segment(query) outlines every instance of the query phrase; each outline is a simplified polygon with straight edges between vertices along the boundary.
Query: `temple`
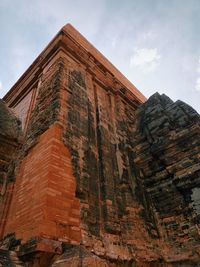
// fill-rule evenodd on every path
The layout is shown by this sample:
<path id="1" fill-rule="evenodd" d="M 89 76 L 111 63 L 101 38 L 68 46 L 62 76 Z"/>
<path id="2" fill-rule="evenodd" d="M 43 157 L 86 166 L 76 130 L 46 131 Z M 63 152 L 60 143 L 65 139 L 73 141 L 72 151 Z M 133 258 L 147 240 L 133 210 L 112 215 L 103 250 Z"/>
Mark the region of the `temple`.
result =
<path id="1" fill-rule="evenodd" d="M 200 263 L 200 116 L 193 108 L 181 101 L 174 102 L 167 96 L 156 93 L 148 99 L 132 84 L 95 48 L 71 25 L 67 24 L 58 33 L 0 102 L 0 266 L 53 267 L 186 267 L 197 267 Z"/>

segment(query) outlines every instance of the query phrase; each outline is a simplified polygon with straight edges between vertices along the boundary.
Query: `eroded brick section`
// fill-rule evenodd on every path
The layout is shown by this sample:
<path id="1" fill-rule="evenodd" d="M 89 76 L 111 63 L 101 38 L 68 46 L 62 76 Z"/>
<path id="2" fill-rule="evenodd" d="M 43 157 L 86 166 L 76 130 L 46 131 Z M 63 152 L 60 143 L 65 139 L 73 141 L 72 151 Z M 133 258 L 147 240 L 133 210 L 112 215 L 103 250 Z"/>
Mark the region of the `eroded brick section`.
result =
<path id="1" fill-rule="evenodd" d="M 80 71 L 73 70 L 75 71 L 70 72 L 68 98 L 66 128 L 66 143 L 71 148 L 72 162 L 74 169 L 74 174 L 77 179 L 76 194 L 82 201 L 85 205 L 82 210 L 82 217 L 91 233 L 99 235 L 99 216 L 98 169 L 96 141 L 94 119 L 95 119 L 94 108 L 94 102 L 89 99 L 84 77 Z M 96 179 L 92 179 L 92 175 L 96 177 Z"/>
<path id="2" fill-rule="evenodd" d="M 26 120 L 28 119 L 28 112 L 30 108 L 31 102 L 32 96 L 33 98 L 34 90 L 32 90 L 17 104 L 16 104 L 14 108 L 13 109 L 13 110 L 16 115 L 21 121 L 22 125 L 22 129 L 24 129 L 26 124 Z"/>
<path id="3" fill-rule="evenodd" d="M 135 129 L 132 134 L 135 146 L 134 148 L 136 156 L 134 160 L 138 175 L 142 184 L 145 189 L 146 198 L 150 204 L 150 208 L 153 212 L 158 231 L 159 238 L 165 240 L 171 247 L 171 251 L 169 255 L 163 249 L 162 253 L 165 260 L 169 260 L 186 259 L 198 257 L 199 251 L 199 201 L 200 171 L 199 159 L 200 155 L 200 118 L 199 114 L 186 104 L 180 101 L 174 102 L 164 95 L 155 94 L 144 104 L 137 110 L 136 123 L 133 129 Z"/>
<path id="4" fill-rule="evenodd" d="M 10 202 L 12 197 L 13 189 L 13 183 L 15 180 L 15 163 L 11 161 L 15 160 L 17 148 L 19 147 L 19 141 L 21 134 L 21 126 L 20 122 L 2 100 L 0 100 L 0 237 L 2 238 L 3 232 L 7 218 L 8 210 Z"/>
<path id="5" fill-rule="evenodd" d="M 4 136 L 11 139 L 16 140 L 20 137 L 21 133 L 21 123 L 19 119 L 15 116 L 11 109 L 9 109 L 4 101 L 0 99 L 0 133 L 2 137 Z"/>
<path id="6" fill-rule="evenodd" d="M 66 133 L 64 137 L 66 144 L 70 149 L 72 157 L 72 164 L 77 183 L 76 188 L 76 194 L 81 202 L 81 219 L 83 244 L 93 250 L 98 255 L 116 260 L 118 257 L 122 260 L 129 261 L 133 258 L 147 260 L 155 260 L 160 258 L 160 247 L 157 248 L 152 238 L 158 235 L 155 226 L 149 227 L 150 222 L 148 220 L 152 213 L 149 211 L 148 216 L 144 216 L 144 208 L 141 194 L 146 192 L 140 193 L 141 189 L 137 179 L 134 163 L 133 141 L 131 137 L 131 133 L 135 120 L 135 108 L 125 102 L 122 97 L 104 89 L 94 82 L 91 76 L 85 73 L 83 69 L 72 69 L 65 74 L 68 78 L 67 96 L 67 106 Z M 150 204 L 146 203 L 147 208 Z"/>
<path id="7" fill-rule="evenodd" d="M 38 90 L 38 94 L 33 112 L 32 112 L 27 132 L 26 138 L 24 144 L 24 150 L 29 149 L 36 141 L 38 136 L 39 136 L 49 128 L 54 122 L 58 120 L 58 115 L 60 107 L 60 99 L 59 92 L 61 85 L 62 67 L 63 69 L 62 59 L 59 58 L 48 70 L 45 74 L 42 75 L 39 86 Z"/>

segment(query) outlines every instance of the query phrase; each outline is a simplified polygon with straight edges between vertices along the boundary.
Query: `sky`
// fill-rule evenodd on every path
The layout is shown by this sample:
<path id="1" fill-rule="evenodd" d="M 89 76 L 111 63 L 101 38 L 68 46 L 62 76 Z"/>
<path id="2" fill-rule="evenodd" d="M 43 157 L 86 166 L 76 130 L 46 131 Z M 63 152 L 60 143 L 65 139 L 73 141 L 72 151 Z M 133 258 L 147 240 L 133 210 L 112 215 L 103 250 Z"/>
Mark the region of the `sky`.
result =
<path id="1" fill-rule="evenodd" d="M 65 24 L 70 23 L 80 32 L 101 52 L 147 97 L 157 92 L 166 94 L 175 101 L 179 99 L 187 103 L 200 112 L 200 4 L 200 0 L 76 0 L 0 0 L 0 98 L 4 96 L 6 93 L 56 34 Z"/>

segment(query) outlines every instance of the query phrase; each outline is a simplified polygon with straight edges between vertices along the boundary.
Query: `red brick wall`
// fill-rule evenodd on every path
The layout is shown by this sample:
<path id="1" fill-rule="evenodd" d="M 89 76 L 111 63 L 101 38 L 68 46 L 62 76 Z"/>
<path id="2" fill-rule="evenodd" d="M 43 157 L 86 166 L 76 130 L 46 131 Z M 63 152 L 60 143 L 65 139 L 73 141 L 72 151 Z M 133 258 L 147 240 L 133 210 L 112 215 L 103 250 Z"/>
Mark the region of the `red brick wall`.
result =
<path id="1" fill-rule="evenodd" d="M 25 127 L 25 125 L 28 113 L 30 108 L 32 96 L 33 96 L 33 90 L 31 90 L 17 105 L 13 107 L 13 110 L 17 117 L 21 120 L 22 124 L 22 129 L 26 128 Z"/>
<path id="2" fill-rule="evenodd" d="M 12 206 L 11 207 L 5 231 L 5 233 L 15 232 L 17 237 L 26 241 L 35 236 L 43 236 L 55 239 L 70 240 L 79 242 L 80 238 L 79 217 L 79 200 L 75 198 L 75 181 L 73 177 L 70 161 L 71 161 L 69 152 L 62 142 L 61 139 L 61 127 L 58 125 L 54 125 L 39 137 L 38 143 L 24 159 L 21 163 L 17 174 Z"/>
<path id="3" fill-rule="evenodd" d="M 30 117 L 30 122 L 20 155 L 21 159 L 17 172 L 16 181 L 13 198 L 4 235 L 8 233 L 15 232 L 17 238 L 23 239 L 23 243 L 35 236 L 40 236 L 74 242 L 80 242 L 80 206 L 79 201 L 75 196 L 75 190 L 76 186 L 74 177 L 72 171 L 70 154 L 67 148 L 62 141 L 62 127 L 56 121 L 60 121 L 61 103 L 61 99 L 60 95 L 61 85 L 62 60 L 58 59 L 54 64 L 50 66 L 42 77 L 35 106 Z M 23 118 L 25 118 L 31 102 L 30 98 L 31 92 L 18 106 Z"/>
<path id="4" fill-rule="evenodd" d="M 22 158 L 17 174 L 14 194 L 5 233 L 15 232 L 17 237 L 25 242 L 36 236 L 45 237 L 79 243 L 81 242 L 96 253 L 106 253 L 107 257 L 129 259 L 131 254 L 127 246 L 137 247 L 138 257 L 142 257 L 146 252 L 146 258 L 157 258 L 156 254 L 147 244 L 151 239 L 146 229 L 144 220 L 140 215 L 142 208 L 133 195 L 131 181 L 133 175 L 130 165 L 132 159 L 128 153 L 127 147 L 131 145 L 128 139 L 128 129 L 134 122 L 135 107 L 128 104 L 123 97 L 108 89 L 96 79 L 94 75 L 85 70 L 84 65 L 63 54 L 52 61 L 41 76 L 36 104 L 30 116 L 30 122 L 21 152 Z M 106 83 L 106 73 L 99 73 Z M 133 180 L 134 189 L 137 181 Z M 135 231 L 139 223 L 141 227 Z M 111 79 L 108 84 L 112 84 Z"/>

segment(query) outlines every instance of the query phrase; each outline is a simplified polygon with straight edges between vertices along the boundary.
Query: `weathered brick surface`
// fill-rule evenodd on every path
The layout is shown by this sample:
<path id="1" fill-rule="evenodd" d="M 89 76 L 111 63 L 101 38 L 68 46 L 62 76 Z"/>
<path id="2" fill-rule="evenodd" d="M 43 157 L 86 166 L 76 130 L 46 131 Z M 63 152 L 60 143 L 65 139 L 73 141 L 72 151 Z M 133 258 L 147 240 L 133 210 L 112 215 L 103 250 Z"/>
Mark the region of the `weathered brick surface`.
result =
<path id="1" fill-rule="evenodd" d="M 9 109 L 4 101 L 0 99 L 0 133 L 2 137 L 4 136 L 12 140 L 16 140 L 20 137 L 21 131 L 21 123 L 19 119 L 15 116 L 11 109 Z M 2 144 L 3 146 L 3 143 Z"/>
<path id="2" fill-rule="evenodd" d="M 14 186 L 13 182 L 15 179 L 15 165 L 12 161 L 16 156 L 16 151 L 19 145 L 21 134 L 21 127 L 20 122 L 14 115 L 12 111 L 8 108 L 4 102 L 0 98 L 0 238 L 2 238 L 4 229 L 7 219 L 8 210 L 12 196 L 13 190 L 13 186 Z"/>
<path id="3" fill-rule="evenodd" d="M 200 115 L 188 105 L 180 101 L 174 102 L 164 95 L 155 94 L 144 104 L 137 110 L 136 122 L 133 129 L 135 158 L 134 161 L 139 178 L 145 190 L 146 194 L 145 198 L 149 201 L 153 216 L 151 220 L 151 224 L 156 224 L 157 228 L 158 237 L 166 242 L 171 248 L 170 253 L 163 251 L 163 255 L 166 260 L 175 260 L 181 258 L 192 258 L 198 257 L 199 251 L 199 188 L 200 180 L 199 165 L 200 141 L 199 143 L 200 129 Z"/>
<path id="4" fill-rule="evenodd" d="M 58 120 L 58 114 L 60 106 L 60 101 L 59 94 L 62 71 L 62 63 L 59 59 L 51 66 L 45 74 L 41 77 L 39 86 L 38 87 L 38 93 L 36 101 L 34 108 L 30 117 L 30 122 L 29 120 L 27 132 L 24 143 L 24 151 L 28 150 L 31 146 L 35 144 L 37 137 L 47 130 L 54 122 Z"/>
<path id="5" fill-rule="evenodd" d="M 38 143 L 21 162 L 16 181 L 14 196 L 15 202 L 12 203 L 9 215 L 8 222 L 6 226 L 5 233 L 16 232 L 17 238 L 27 241 L 32 237 L 39 235 L 48 236 L 54 239 L 61 238 L 65 240 L 71 239 L 76 241 L 80 234 L 78 234 L 79 219 L 78 214 L 74 214 L 77 208 L 79 211 L 78 202 L 74 197 L 75 185 L 72 177 L 72 173 L 70 163 L 70 156 L 67 150 L 59 139 L 60 129 L 58 125 L 53 126 L 41 136 Z M 74 223 L 70 222 L 74 219 Z"/>
<path id="6" fill-rule="evenodd" d="M 18 257 L 16 252 L 7 250 L 0 249 L 0 266 L 6 267 L 10 266 L 15 267 L 21 267 L 25 266 L 23 262 L 20 261 Z"/>
<path id="7" fill-rule="evenodd" d="M 134 166 L 132 165 L 133 155 L 131 148 L 132 144 L 130 138 L 129 131 L 135 120 L 135 108 L 123 102 L 122 98 L 106 90 L 93 81 L 91 76 L 73 66 L 74 70 L 69 71 L 67 94 L 67 107 L 66 132 L 64 139 L 72 154 L 72 164 L 77 183 L 76 193 L 81 201 L 81 222 L 82 228 L 83 244 L 93 250 L 99 255 L 115 259 L 120 258 L 124 260 L 130 260 L 134 251 L 135 256 L 139 258 L 146 257 L 146 259 L 151 260 L 158 258 L 158 250 L 153 245 L 149 245 L 147 241 L 151 242 L 151 237 L 148 232 L 148 227 L 141 215 L 143 208 L 138 200 L 136 195 L 137 185 L 135 174 Z M 138 223 L 140 227 L 138 230 Z"/>
<path id="8" fill-rule="evenodd" d="M 31 90 L 20 102 L 16 104 L 13 108 L 14 113 L 17 115 L 20 120 L 22 124 L 22 129 L 24 129 L 26 125 L 26 122 L 28 119 L 29 112 L 28 112 L 31 106 L 31 100 L 33 96 L 34 92 L 34 90 Z"/>
<path id="9" fill-rule="evenodd" d="M 9 145 L 9 158 L 5 170 L 15 182 L 8 184 L 5 191 L 7 196 L 1 204 L 5 215 L 1 211 L 2 235 L 3 239 L 0 248 L 18 251 L 18 256 L 28 266 L 51 266 L 58 267 L 67 266 L 112 267 L 121 266 L 152 267 L 198 266 L 199 262 L 199 169 L 199 115 L 190 107 L 180 101 L 173 103 L 168 97 L 157 94 L 141 105 L 146 98 L 132 85 L 92 46 L 69 25 L 64 27 L 4 98 L 7 103 L 21 119 L 23 124 L 23 140 L 14 163 L 16 167 L 12 169 L 14 148 L 11 139 L 18 143 L 19 134 L 16 130 L 16 118 L 9 115 L 4 125 L 0 125 L 5 133 L 1 143 L 7 147 L 0 147 L 0 160 Z M 5 261 L 10 260 L 9 253 L 5 255 Z M 12 171 L 7 172 L 8 168 L 12 170 L 16 169 L 16 176 Z M 0 117 L 6 112 L 0 110 Z"/>

